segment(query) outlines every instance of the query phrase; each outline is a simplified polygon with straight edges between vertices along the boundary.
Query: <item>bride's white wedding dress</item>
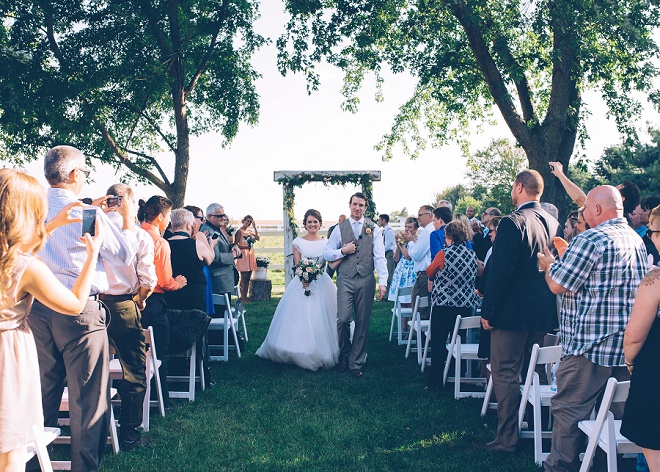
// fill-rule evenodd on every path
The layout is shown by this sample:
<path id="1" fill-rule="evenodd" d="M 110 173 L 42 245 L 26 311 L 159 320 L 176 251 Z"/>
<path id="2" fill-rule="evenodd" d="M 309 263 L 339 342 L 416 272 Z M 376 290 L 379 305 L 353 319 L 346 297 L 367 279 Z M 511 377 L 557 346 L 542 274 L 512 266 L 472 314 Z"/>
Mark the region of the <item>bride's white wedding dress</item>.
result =
<path id="1" fill-rule="evenodd" d="M 265 340 L 256 353 L 260 357 L 279 363 L 294 364 L 304 369 L 315 370 L 322 368 L 331 368 L 337 364 L 339 353 L 337 333 L 337 301 L 336 288 L 330 277 L 325 272 L 318 279 L 310 284 L 311 296 L 305 296 L 301 281 L 296 277 L 290 281 L 276 309 Z M 322 258 L 323 253 L 327 240 L 309 241 L 299 237 L 294 240 L 293 244 L 300 252 L 303 258 Z"/>

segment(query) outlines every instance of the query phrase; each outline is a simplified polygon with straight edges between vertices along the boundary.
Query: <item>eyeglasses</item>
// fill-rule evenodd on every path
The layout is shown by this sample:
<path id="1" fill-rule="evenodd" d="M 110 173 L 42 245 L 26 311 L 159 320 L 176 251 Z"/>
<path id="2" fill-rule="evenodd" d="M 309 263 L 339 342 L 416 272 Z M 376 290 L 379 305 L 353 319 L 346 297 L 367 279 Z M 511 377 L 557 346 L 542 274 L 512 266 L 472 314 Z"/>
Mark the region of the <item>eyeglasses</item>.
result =
<path id="1" fill-rule="evenodd" d="M 195 218 L 201 220 L 199 221 L 203 221 L 206 219 L 202 216 L 195 216 Z"/>
<path id="2" fill-rule="evenodd" d="M 79 168 L 77 170 L 81 171 L 84 174 L 85 178 L 89 178 L 91 171 L 89 170 L 87 170 Z"/>
<path id="3" fill-rule="evenodd" d="M 217 214 L 219 215 L 211 214 L 213 215 L 208 215 L 208 217 L 212 217 L 220 219 L 224 218 L 227 215 L 223 214 Z"/>
<path id="4" fill-rule="evenodd" d="M 653 236 L 653 234 L 657 234 L 660 233 L 660 230 L 655 230 L 647 229 L 646 234 L 650 235 L 649 236 L 649 238 Z"/>
<path id="5" fill-rule="evenodd" d="M 432 213 L 430 212 L 425 212 L 427 213 L 422 213 L 418 214 L 418 218 L 420 218 L 425 215 L 429 215 Z"/>

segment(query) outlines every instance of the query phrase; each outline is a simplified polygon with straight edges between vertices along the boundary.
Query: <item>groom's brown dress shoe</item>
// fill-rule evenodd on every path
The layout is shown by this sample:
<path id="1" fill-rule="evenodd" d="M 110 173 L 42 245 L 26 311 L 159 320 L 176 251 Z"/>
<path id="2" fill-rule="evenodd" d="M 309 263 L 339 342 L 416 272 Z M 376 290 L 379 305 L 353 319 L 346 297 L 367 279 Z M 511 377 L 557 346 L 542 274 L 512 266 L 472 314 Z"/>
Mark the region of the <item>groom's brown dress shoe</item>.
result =
<path id="1" fill-rule="evenodd" d="M 354 377 L 359 378 L 363 376 L 364 375 L 361 369 L 351 369 L 351 373 Z"/>
<path id="2" fill-rule="evenodd" d="M 486 443 L 482 441 L 478 441 L 474 440 L 472 444 L 479 449 L 487 451 L 493 451 L 509 453 L 515 453 L 516 447 L 514 446 L 505 446 L 495 441 L 490 442 Z"/>
<path id="3" fill-rule="evenodd" d="M 348 370 L 348 359 L 345 357 L 341 357 L 337 366 L 337 370 L 341 372 L 346 372 L 344 371 Z"/>

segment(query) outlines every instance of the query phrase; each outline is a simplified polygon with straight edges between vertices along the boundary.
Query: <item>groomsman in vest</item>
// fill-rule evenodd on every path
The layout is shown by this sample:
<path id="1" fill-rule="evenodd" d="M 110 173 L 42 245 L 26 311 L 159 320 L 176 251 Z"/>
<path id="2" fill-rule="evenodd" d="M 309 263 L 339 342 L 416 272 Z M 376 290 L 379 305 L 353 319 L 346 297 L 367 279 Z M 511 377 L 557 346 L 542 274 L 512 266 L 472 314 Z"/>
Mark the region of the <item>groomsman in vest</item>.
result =
<path id="1" fill-rule="evenodd" d="M 330 262 L 343 259 L 337 269 L 337 286 L 338 334 L 340 353 L 338 369 L 342 371 L 349 369 L 356 378 L 363 377 L 362 369 L 366 359 L 369 323 L 374 299 L 375 282 L 374 269 L 378 272 L 379 283 L 378 287 L 380 300 L 386 295 L 386 281 L 388 277 L 383 240 L 380 230 L 370 219 L 363 216 L 369 203 L 365 195 L 357 192 L 349 199 L 350 218 L 339 224 L 328 240 L 323 257 Z M 350 337 L 350 323 L 354 313 L 355 327 L 352 343 Z"/>
<path id="2" fill-rule="evenodd" d="M 389 225 L 389 214 L 380 214 L 378 220 L 378 224 L 381 228 L 382 236 L 384 242 L 386 262 L 388 271 L 387 288 L 387 292 L 389 293 L 392 278 L 396 263 L 393 258 L 396 247 L 394 232 Z"/>

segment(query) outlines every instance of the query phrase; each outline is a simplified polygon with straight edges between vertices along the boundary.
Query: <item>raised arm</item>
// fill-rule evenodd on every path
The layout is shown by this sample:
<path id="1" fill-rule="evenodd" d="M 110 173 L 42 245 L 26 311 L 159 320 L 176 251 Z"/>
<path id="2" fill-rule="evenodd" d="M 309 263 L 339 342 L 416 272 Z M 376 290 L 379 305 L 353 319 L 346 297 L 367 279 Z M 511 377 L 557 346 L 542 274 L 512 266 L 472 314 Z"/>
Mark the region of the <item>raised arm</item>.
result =
<path id="1" fill-rule="evenodd" d="M 559 179 L 567 193 L 573 201 L 575 203 L 580 207 L 584 206 L 586 199 L 586 194 L 564 174 L 562 164 L 558 162 L 549 162 L 552 174 L 556 176 Z"/>
<path id="2" fill-rule="evenodd" d="M 90 294 L 91 282 L 97 261 L 99 251 L 102 242 L 100 236 L 92 237 L 87 233 L 84 238 L 87 251 L 87 257 L 79 276 L 70 291 L 62 285 L 47 266 L 40 260 L 35 258 L 31 261 L 26 269 L 18 287 L 19 295 L 26 292 L 31 294 L 47 307 L 59 313 L 70 315 L 80 314 L 83 310 Z"/>

